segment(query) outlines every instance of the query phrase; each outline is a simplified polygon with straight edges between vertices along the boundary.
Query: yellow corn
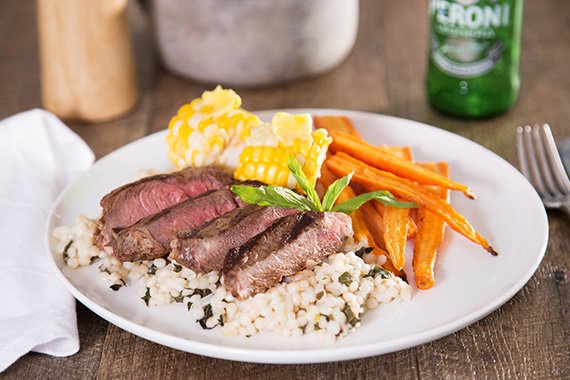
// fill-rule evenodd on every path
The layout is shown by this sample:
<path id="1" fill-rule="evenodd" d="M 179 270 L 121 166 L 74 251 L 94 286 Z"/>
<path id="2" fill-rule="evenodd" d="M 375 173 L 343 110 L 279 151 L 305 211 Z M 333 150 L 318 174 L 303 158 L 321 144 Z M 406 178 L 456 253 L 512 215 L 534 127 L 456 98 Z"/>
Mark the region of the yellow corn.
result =
<path id="1" fill-rule="evenodd" d="M 317 180 L 320 176 L 320 171 L 327 154 L 328 146 L 331 144 L 332 140 L 328 135 L 327 131 L 323 129 L 318 129 L 311 133 L 313 141 L 308 150 L 303 168 L 304 172 L 313 186 L 315 185 Z"/>
<path id="2" fill-rule="evenodd" d="M 281 143 L 276 146 L 247 146 L 241 153 L 237 169 L 234 173 L 234 177 L 239 180 L 257 180 L 267 184 L 282 186 L 294 187 L 295 183 L 288 168 L 288 160 L 290 156 L 295 156 L 300 163 L 306 176 L 313 185 L 315 184 L 317 179 L 320 175 L 320 169 L 324 160 L 328 146 L 332 141 L 325 130 L 318 130 L 311 133 L 312 140 L 295 139 L 293 145 L 284 147 Z"/>
<path id="3" fill-rule="evenodd" d="M 237 142 L 242 142 L 249 136 L 251 127 L 261 124 L 260 120 L 254 115 L 240 108 L 242 99 L 232 90 L 225 90 L 219 86 L 212 91 L 205 91 L 200 98 L 196 98 L 189 103 L 180 107 L 177 113 L 170 121 L 166 139 L 168 150 L 168 157 L 179 169 L 188 166 L 201 166 L 211 164 L 226 164 L 223 152 L 230 145 Z"/>

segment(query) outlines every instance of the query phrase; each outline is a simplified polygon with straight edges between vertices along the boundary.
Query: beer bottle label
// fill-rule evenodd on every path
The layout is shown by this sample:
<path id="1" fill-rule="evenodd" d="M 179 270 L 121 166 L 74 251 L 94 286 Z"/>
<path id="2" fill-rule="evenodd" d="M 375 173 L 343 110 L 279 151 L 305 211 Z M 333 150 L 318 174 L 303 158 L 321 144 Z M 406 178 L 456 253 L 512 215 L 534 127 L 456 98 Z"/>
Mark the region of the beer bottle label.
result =
<path id="1" fill-rule="evenodd" d="M 493 70 L 504 54 L 508 41 L 503 41 L 501 37 L 511 26 L 511 5 L 509 1 L 499 0 L 430 0 L 430 19 L 432 23 L 430 40 L 431 52 L 431 59 L 440 70 L 451 76 L 462 78 L 469 78 L 481 76 Z"/>

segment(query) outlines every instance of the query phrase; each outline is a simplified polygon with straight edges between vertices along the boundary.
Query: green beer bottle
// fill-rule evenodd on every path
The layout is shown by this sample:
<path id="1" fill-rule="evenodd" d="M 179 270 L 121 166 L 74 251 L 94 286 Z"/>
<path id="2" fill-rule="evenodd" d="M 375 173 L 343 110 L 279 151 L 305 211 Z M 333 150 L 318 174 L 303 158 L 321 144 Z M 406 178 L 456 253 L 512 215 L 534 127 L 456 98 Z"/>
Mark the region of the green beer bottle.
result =
<path id="1" fill-rule="evenodd" d="M 430 0 L 429 16 L 431 28 L 429 38 L 430 49 L 427 82 L 428 98 L 433 107 L 443 112 L 457 116 L 474 118 L 490 116 L 505 111 L 513 105 L 518 95 L 520 84 L 519 73 L 520 39 L 522 19 L 523 0 Z"/>

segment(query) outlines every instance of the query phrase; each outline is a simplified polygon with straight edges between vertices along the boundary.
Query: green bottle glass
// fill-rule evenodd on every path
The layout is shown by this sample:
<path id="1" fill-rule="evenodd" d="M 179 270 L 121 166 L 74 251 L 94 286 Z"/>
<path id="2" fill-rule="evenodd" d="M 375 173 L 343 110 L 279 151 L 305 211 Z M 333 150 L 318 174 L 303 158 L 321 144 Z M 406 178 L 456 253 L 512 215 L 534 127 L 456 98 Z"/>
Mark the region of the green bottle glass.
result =
<path id="1" fill-rule="evenodd" d="M 430 0 L 430 32 L 429 41 L 430 49 L 427 82 L 428 98 L 433 107 L 445 113 L 460 117 L 475 118 L 491 116 L 507 110 L 513 105 L 517 98 L 520 85 L 519 71 L 520 39 L 522 22 L 523 0 Z"/>

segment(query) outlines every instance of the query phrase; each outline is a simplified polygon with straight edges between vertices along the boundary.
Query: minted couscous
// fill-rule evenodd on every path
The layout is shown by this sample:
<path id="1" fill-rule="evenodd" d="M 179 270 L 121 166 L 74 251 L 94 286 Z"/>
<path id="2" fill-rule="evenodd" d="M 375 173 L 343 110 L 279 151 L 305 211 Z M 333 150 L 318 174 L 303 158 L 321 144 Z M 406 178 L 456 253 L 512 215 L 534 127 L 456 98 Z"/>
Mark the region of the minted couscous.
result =
<path id="1" fill-rule="evenodd" d="M 411 295 L 409 285 L 401 279 L 382 269 L 376 263 L 370 264 L 366 263 L 370 258 L 362 248 L 345 245 L 346 251 L 330 255 L 323 263 L 297 273 L 265 292 L 243 301 L 235 299 L 223 286 L 224 277 L 217 270 L 199 275 L 169 259 L 159 259 L 137 262 L 121 262 L 97 248 L 94 243 L 93 237 L 97 230 L 97 222 L 81 215 L 74 226 L 58 226 L 53 233 L 58 251 L 62 253 L 64 261 L 69 268 L 92 265 L 98 267 L 103 283 L 113 291 L 119 291 L 125 285 L 136 286 L 141 301 L 151 308 L 172 303 L 179 303 L 189 311 L 189 322 L 197 321 L 203 329 L 218 329 L 223 335 L 236 336 L 250 336 L 260 332 L 272 332 L 285 336 L 300 336 L 306 334 L 316 334 L 331 343 L 359 326 L 362 314 L 383 304 L 409 300 Z"/>

